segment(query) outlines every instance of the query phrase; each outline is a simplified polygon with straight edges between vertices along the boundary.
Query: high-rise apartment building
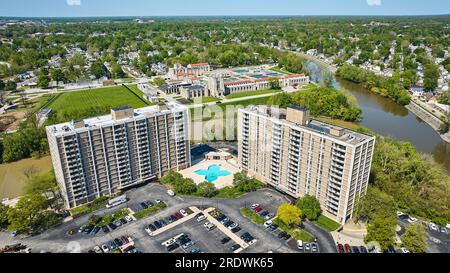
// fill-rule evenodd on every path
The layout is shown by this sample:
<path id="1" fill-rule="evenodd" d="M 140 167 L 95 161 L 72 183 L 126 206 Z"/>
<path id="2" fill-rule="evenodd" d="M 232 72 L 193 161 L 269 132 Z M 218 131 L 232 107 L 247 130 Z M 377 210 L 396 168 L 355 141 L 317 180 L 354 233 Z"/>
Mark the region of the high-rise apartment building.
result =
<path id="1" fill-rule="evenodd" d="M 163 175 L 169 170 L 180 170 L 190 166 L 189 119 L 187 108 L 175 103 L 167 103 L 138 109 L 127 107 L 116 108 L 111 110 L 111 115 L 97 117 L 49 126 L 46 128 L 56 179 L 61 189 L 66 208 L 72 208 L 91 201 L 100 196 L 112 195 L 137 184 L 149 181 Z"/>
<path id="2" fill-rule="evenodd" d="M 296 198 L 311 195 L 316 197 L 320 202 L 323 214 L 328 217 L 342 224 L 351 218 L 355 205 L 355 201 L 366 192 L 374 149 L 375 137 L 310 119 L 308 110 L 297 107 L 290 107 L 282 109 L 265 106 L 250 106 L 244 109 L 240 109 L 238 113 L 238 160 L 240 167 L 248 171 L 248 175 L 252 176 Z"/>

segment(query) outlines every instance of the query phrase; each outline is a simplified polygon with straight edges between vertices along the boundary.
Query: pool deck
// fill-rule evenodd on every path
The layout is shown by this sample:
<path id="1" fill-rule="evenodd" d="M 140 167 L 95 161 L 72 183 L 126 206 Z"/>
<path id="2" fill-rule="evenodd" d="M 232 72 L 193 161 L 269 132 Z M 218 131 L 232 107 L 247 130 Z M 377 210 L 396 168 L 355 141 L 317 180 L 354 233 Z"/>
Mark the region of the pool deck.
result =
<path id="1" fill-rule="evenodd" d="M 227 186 L 232 186 L 233 180 L 233 175 L 240 171 L 238 167 L 237 163 L 235 159 L 231 159 L 229 160 L 203 160 L 189 168 L 179 171 L 185 178 L 191 178 L 197 185 L 205 181 L 205 176 L 196 174 L 195 171 L 203 169 L 208 169 L 209 166 L 216 164 L 221 166 L 221 170 L 225 170 L 231 172 L 231 174 L 226 176 L 221 176 L 216 180 L 212 182 L 218 190 Z"/>

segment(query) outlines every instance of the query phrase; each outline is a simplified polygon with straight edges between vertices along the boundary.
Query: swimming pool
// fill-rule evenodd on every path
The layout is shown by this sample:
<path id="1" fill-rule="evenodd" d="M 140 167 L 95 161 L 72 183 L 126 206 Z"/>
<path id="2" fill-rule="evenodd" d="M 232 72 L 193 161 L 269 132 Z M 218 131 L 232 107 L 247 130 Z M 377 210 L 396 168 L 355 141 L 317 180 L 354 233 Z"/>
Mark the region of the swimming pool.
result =
<path id="1" fill-rule="evenodd" d="M 225 170 L 221 170 L 221 166 L 216 164 L 212 165 L 211 165 L 205 170 L 203 169 L 195 171 L 196 174 L 205 176 L 205 180 L 209 182 L 213 182 L 217 180 L 219 177 L 223 176 L 227 176 L 231 174 L 231 172 Z"/>

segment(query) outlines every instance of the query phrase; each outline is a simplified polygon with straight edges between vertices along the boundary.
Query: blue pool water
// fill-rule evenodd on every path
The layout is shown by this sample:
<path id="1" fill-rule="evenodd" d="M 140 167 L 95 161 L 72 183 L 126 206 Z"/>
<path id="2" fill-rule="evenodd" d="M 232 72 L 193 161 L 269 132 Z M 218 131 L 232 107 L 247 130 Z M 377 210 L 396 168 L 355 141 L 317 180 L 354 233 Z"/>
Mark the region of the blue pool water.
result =
<path id="1" fill-rule="evenodd" d="M 221 170 L 221 166 L 216 164 L 212 165 L 210 165 L 207 170 L 199 170 L 195 171 L 196 174 L 205 176 L 205 180 L 209 182 L 213 182 L 217 180 L 220 176 L 227 176 L 231 174 L 231 172 L 225 170 Z"/>

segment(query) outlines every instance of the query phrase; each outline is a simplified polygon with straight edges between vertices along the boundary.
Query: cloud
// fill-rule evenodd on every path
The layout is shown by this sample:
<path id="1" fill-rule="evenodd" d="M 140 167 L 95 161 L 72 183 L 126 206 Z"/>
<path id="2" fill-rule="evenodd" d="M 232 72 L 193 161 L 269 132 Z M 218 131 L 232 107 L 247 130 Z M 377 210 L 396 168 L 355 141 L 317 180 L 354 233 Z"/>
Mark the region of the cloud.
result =
<path id="1" fill-rule="evenodd" d="M 81 4 L 81 0 L 66 0 L 67 5 L 72 6 L 80 6 Z"/>
<path id="2" fill-rule="evenodd" d="M 381 6 L 382 2 L 381 0 L 367 0 L 367 4 L 370 6 Z"/>

